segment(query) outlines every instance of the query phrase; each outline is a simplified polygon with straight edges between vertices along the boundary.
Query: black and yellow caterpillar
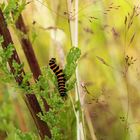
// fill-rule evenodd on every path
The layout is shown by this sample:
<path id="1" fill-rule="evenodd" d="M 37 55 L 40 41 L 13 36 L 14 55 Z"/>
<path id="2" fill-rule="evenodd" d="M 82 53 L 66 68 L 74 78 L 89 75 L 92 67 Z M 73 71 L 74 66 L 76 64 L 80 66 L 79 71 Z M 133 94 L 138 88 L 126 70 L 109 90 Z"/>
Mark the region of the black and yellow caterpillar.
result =
<path id="1" fill-rule="evenodd" d="M 62 97 L 66 96 L 66 90 L 65 85 L 66 81 L 64 76 L 65 76 L 62 70 L 63 69 L 60 69 L 58 65 L 56 63 L 56 59 L 55 58 L 51 58 L 49 62 L 49 65 L 50 67 L 57 77 L 58 84 L 58 88 L 59 92 Z"/>

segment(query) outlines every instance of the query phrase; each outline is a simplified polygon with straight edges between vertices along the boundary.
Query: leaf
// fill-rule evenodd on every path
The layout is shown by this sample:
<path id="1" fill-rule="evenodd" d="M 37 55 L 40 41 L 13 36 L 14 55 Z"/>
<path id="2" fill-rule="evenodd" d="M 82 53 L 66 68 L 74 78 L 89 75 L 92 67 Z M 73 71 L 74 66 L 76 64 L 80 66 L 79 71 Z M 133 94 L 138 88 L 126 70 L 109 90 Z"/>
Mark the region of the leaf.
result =
<path id="1" fill-rule="evenodd" d="M 9 44 L 6 49 L 3 50 L 2 48 L 0 51 L 0 56 L 3 62 L 7 62 L 10 57 L 11 59 L 11 57 L 13 54 L 14 48 L 13 44 Z M 1 38 L 0 40 L 1 44 L 3 42 L 3 38 Z"/>
<path id="2" fill-rule="evenodd" d="M 47 70 L 46 75 L 47 73 L 46 77 L 47 76 L 49 80 L 50 81 L 57 87 L 57 80 L 56 75 L 53 74 L 50 68 L 51 67 L 47 67 L 46 72 Z"/>
<path id="3" fill-rule="evenodd" d="M 2 82 L 6 82 L 7 83 L 11 81 L 12 79 L 13 81 L 13 76 L 10 72 L 7 66 L 8 59 L 11 58 L 12 54 L 13 55 L 14 48 L 13 44 L 9 44 L 6 49 L 2 49 L 2 47 L 0 47 L 0 70 L 1 74 L 0 81 Z M 3 42 L 3 38 L 4 37 L 0 36 L 0 45 L 3 45 L 1 43 Z"/>
<path id="4" fill-rule="evenodd" d="M 72 47 L 70 50 L 70 51 L 67 56 L 66 60 L 67 62 L 63 72 L 64 72 L 66 80 L 70 79 L 70 78 L 75 72 L 77 64 L 77 61 L 80 57 L 81 53 L 80 49 L 76 47 Z"/>
<path id="5" fill-rule="evenodd" d="M 21 140 L 37 140 L 37 136 L 36 138 L 35 134 L 31 133 L 24 133 L 19 130 L 19 129 L 16 129 L 16 139 Z"/>
<path id="6" fill-rule="evenodd" d="M 1 6 L 6 20 L 8 24 L 9 23 L 13 23 L 13 20 L 15 22 L 18 18 L 20 14 L 21 16 L 21 12 L 25 9 L 26 4 L 26 0 L 18 1 L 20 0 L 9 0 L 8 3 L 8 4 L 3 3 L 3 5 Z M 12 17 L 11 15 L 12 12 Z"/>
<path id="7" fill-rule="evenodd" d="M 9 44 L 7 48 L 6 50 L 5 48 L 5 56 L 7 59 L 11 58 L 12 54 L 13 56 L 13 53 L 14 49 L 15 51 L 14 46 L 13 44 Z"/>
<path id="8" fill-rule="evenodd" d="M 31 90 L 28 84 L 29 81 L 32 77 L 32 73 L 28 72 L 26 72 L 24 76 L 23 74 L 23 77 L 22 82 L 20 86 L 23 90 L 24 88 L 24 91 L 28 92 L 26 91 L 31 92 L 33 92 L 29 90 Z M 20 70 L 20 69 L 19 68 L 19 70 Z M 18 70 L 17 69 L 17 71 L 18 71 Z"/>
<path id="9" fill-rule="evenodd" d="M 12 65 L 14 69 L 15 70 L 14 75 L 17 76 L 20 74 L 21 74 L 21 70 L 23 69 L 24 65 L 24 63 L 18 64 L 14 59 Z"/>
<path id="10" fill-rule="evenodd" d="M 81 52 L 79 48 L 77 47 L 72 47 L 70 50 L 70 51 L 67 56 L 67 62 L 69 63 L 76 62 L 80 56 L 81 54 Z"/>
<path id="11" fill-rule="evenodd" d="M 67 91 L 68 91 L 74 88 L 75 86 L 76 80 L 75 76 L 73 76 L 66 85 L 66 87 Z"/>

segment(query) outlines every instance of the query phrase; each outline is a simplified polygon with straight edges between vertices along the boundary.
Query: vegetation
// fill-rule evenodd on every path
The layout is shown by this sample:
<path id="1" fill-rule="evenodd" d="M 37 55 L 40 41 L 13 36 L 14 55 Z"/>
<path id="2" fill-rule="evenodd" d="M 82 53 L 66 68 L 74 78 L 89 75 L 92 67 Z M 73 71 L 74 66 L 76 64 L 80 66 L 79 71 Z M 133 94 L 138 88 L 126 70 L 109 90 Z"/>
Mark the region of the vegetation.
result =
<path id="1" fill-rule="evenodd" d="M 139 30 L 140 26 L 139 21 L 139 14 L 140 10 L 139 3 L 135 1 L 116 0 L 102 1 L 85 0 L 81 1 L 75 0 L 74 1 L 68 0 L 55 1 L 47 0 L 35 0 L 31 1 L 23 0 L 9 0 L 0 2 L 0 89 L 0 140 L 67 140 L 140 140 L 139 129 L 139 84 L 140 80 L 139 75 L 140 72 L 139 67 Z M 64 98 L 59 94 L 57 77 L 49 67 L 49 60 L 56 57 L 56 63 L 62 68 L 65 79 L 66 95 Z"/>

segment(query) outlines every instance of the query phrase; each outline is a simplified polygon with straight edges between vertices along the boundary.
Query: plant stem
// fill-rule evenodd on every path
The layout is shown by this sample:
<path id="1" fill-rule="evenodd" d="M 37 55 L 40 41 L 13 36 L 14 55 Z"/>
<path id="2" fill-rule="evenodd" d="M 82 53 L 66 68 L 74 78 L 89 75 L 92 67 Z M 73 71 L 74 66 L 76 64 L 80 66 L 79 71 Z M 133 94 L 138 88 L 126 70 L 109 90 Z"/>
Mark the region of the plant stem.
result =
<path id="1" fill-rule="evenodd" d="M 37 80 L 39 76 L 40 74 L 41 76 L 41 71 L 37 60 L 35 54 L 31 43 L 30 40 L 23 37 L 21 39 L 20 37 L 22 47 L 25 54 L 31 70 L 33 74 L 34 79 Z M 18 18 L 18 20 L 16 22 L 16 28 L 18 29 L 22 32 L 27 35 L 27 30 L 24 22 L 23 19 L 23 18 L 21 14 Z"/>
<path id="2" fill-rule="evenodd" d="M 85 116 L 87 121 L 86 121 L 89 129 L 92 140 L 97 140 L 94 129 L 90 115 L 88 111 L 86 109 L 85 112 Z"/>
<path id="3" fill-rule="evenodd" d="M 32 115 L 40 136 L 42 140 L 44 139 L 46 135 L 50 138 L 51 138 L 51 134 L 49 129 L 46 123 L 41 120 L 40 119 L 37 115 L 39 112 L 42 112 L 41 108 L 39 104 L 35 95 L 33 94 L 25 94 L 24 98 L 24 102 L 25 101 L 27 106 L 30 111 L 31 115 Z M 0 35 L 3 36 L 4 40 L 4 42 L 2 44 L 3 49 L 6 49 L 7 48 L 9 44 L 13 44 L 13 42 L 9 31 L 7 27 L 7 24 L 6 24 L 1 8 L 0 11 Z M 16 48 L 13 52 L 13 54 L 9 60 L 8 59 L 8 63 L 10 68 L 11 73 L 15 74 L 15 70 L 13 66 L 12 67 L 13 60 L 17 62 L 19 64 L 21 64 L 19 57 L 17 53 Z M 15 77 L 16 82 L 20 85 L 21 84 L 23 79 L 22 75 L 25 75 L 24 69 L 22 69 L 18 75 L 18 76 Z M 27 85 L 30 86 L 30 84 L 31 83 L 27 82 Z"/>
<path id="4" fill-rule="evenodd" d="M 75 0 L 75 6 L 74 10 L 75 9 L 74 13 L 75 17 L 74 17 L 74 21 L 70 18 L 74 16 L 71 16 L 72 8 L 72 4 L 71 0 L 67 0 L 68 9 L 69 17 L 68 16 L 70 28 L 71 38 L 72 46 L 77 47 L 78 47 L 78 0 Z M 76 82 L 77 81 L 75 89 L 75 98 L 76 102 L 79 102 L 80 106 L 80 110 L 77 110 L 76 113 L 77 133 L 77 140 L 83 140 L 85 139 L 83 133 L 84 135 L 83 124 L 81 120 L 80 122 L 80 114 L 81 116 L 83 112 L 82 111 L 81 105 L 80 94 L 80 83 L 79 78 L 78 67 L 76 70 L 76 80 L 77 78 Z M 81 111 L 81 115 L 80 113 Z"/>
<path id="5" fill-rule="evenodd" d="M 35 54 L 31 43 L 29 39 L 23 37 L 19 37 L 21 44 L 22 47 L 25 55 L 27 59 L 28 63 L 33 74 L 34 79 L 36 82 L 41 74 L 41 71 L 37 60 Z M 22 32 L 27 35 L 27 30 L 24 22 L 23 19 L 22 15 L 21 14 L 18 18 L 18 20 L 16 22 L 16 28 L 20 30 Z M 44 98 L 41 96 L 46 112 L 49 111 L 49 106 Z"/>

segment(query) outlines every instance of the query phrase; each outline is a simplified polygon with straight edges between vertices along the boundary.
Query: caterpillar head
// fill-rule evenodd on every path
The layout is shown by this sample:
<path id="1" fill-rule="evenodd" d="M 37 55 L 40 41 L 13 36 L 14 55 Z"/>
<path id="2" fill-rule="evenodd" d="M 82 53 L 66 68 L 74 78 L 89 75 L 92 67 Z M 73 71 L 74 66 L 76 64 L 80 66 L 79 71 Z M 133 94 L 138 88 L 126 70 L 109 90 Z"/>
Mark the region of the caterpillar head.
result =
<path id="1" fill-rule="evenodd" d="M 56 62 L 56 58 L 52 58 L 51 57 L 50 62 L 54 62 L 55 63 Z"/>

